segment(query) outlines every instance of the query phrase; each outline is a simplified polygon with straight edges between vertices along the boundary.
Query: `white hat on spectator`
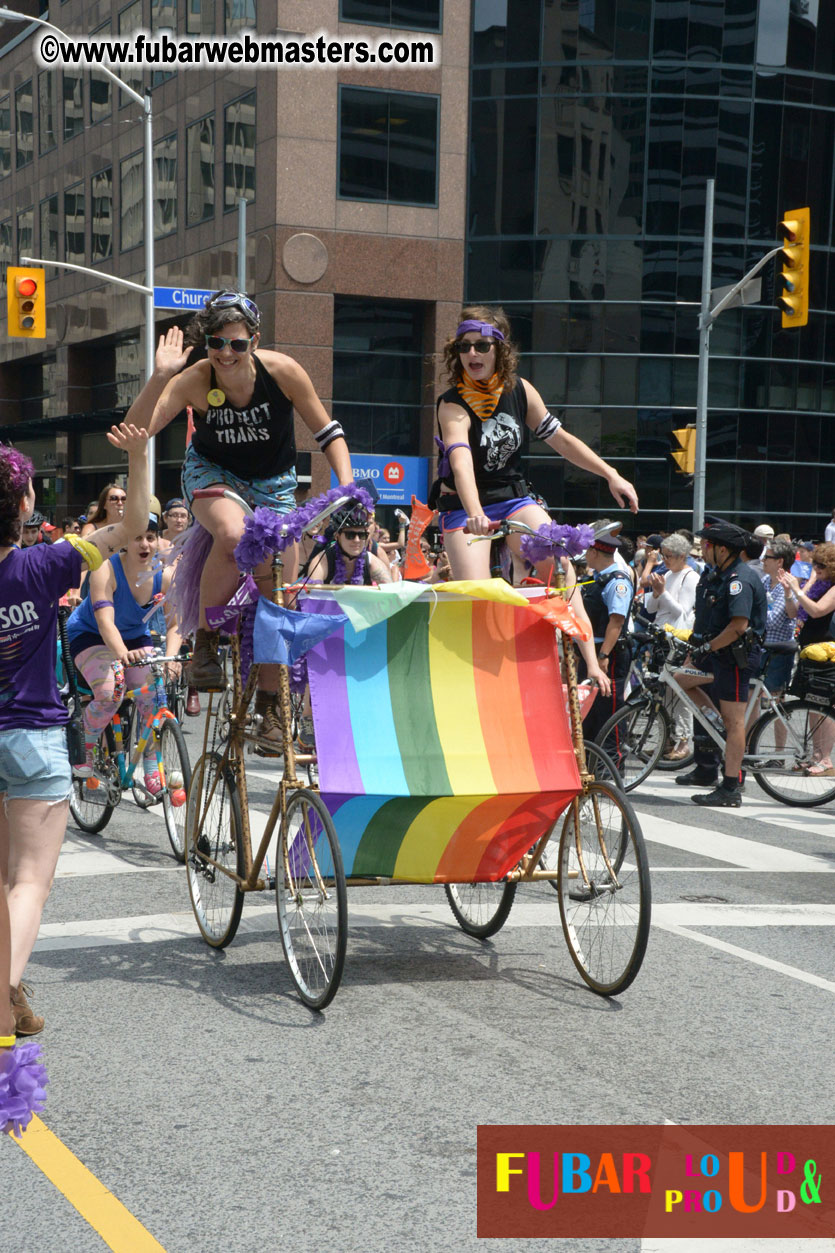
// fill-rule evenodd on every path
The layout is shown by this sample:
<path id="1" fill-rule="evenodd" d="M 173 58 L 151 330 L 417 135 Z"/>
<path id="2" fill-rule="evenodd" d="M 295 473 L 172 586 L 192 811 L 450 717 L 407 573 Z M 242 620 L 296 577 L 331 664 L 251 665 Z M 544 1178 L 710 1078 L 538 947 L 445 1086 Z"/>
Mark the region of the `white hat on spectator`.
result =
<path id="1" fill-rule="evenodd" d="M 766 540 L 774 537 L 775 533 L 774 528 L 767 524 L 760 524 L 754 529 L 753 534 L 756 537 Z"/>

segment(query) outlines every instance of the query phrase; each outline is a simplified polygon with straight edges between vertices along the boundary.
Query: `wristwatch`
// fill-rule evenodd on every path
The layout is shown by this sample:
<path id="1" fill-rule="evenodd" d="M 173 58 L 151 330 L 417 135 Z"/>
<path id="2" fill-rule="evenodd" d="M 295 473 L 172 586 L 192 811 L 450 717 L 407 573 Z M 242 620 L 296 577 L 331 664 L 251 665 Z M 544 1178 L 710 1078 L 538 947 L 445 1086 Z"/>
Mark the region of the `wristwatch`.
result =
<path id="1" fill-rule="evenodd" d="M 602 653 L 602 652 L 598 654 L 598 660 L 600 662 L 609 660 L 610 654 Z"/>

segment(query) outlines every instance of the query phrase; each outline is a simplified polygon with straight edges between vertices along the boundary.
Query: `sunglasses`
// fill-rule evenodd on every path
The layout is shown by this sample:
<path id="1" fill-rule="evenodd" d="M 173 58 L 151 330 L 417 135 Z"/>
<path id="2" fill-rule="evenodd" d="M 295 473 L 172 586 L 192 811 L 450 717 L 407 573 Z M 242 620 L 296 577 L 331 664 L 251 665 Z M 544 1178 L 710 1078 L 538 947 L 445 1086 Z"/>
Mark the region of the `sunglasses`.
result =
<path id="1" fill-rule="evenodd" d="M 207 309 L 238 308 L 249 316 L 256 324 L 260 324 L 260 312 L 257 305 L 243 293 L 227 290 L 205 301 Z"/>
<path id="2" fill-rule="evenodd" d="M 494 340 L 483 339 L 472 342 L 463 340 L 455 342 L 455 351 L 460 355 L 467 355 L 472 348 L 479 354 L 483 355 L 489 352 L 494 345 Z"/>
<path id="3" fill-rule="evenodd" d="M 126 495 L 120 495 L 118 496 L 109 496 L 107 499 L 108 503 L 126 503 Z"/>
<path id="4" fill-rule="evenodd" d="M 237 338 L 228 338 L 217 335 L 205 335 L 205 344 L 208 349 L 219 351 L 228 345 L 235 353 L 242 354 L 246 352 L 251 342 L 251 339 Z"/>
<path id="5" fill-rule="evenodd" d="M 361 539 L 368 539 L 367 531 L 361 530 L 346 529 L 339 532 L 343 537 L 350 540 Z"/>

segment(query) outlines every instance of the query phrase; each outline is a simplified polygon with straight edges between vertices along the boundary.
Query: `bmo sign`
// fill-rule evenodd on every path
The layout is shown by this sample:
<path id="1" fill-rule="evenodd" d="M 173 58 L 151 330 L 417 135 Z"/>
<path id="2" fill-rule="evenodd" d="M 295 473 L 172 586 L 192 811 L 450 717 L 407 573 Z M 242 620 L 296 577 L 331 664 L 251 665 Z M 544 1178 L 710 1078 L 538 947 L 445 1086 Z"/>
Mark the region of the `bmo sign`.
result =
<path id="1" fill-rule="evenodd" d="M 410 505 L 412 494 L 422 501 L 426 500 L 429 485 L 428 481 L 429 459 L 420 457 L 398 457 L 354 453 L 351 457 L 354 479 L 371 479 L 378 492 L 380 505 Z M 331 485 L 336 486 L 336 477 L 331 473 Z"/>

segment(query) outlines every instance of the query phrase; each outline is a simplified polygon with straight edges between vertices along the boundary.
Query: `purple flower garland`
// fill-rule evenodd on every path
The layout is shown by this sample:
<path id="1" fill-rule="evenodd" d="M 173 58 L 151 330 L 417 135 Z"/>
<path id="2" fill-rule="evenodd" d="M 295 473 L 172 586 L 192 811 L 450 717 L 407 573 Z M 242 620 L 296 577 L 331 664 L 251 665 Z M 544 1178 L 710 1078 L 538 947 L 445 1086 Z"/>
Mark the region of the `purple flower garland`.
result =
<path id="1" fill-rule="evenodd" d="M 334 574 L 332 582 L 336 585 L 344 585 L 348 583 L 352 585 L 363 584 L 367 549 L 363 549 L 362 553 L 354 560 L 354 569 L 349 581 L 346 576 L 345 556 L 337 539 L 334 560 Z"/>
<path id="2" fill-rule="evenodd" d="M 39 1113 L 44 1107 L 46 1094 L 45 1089 L 48 1080 L 45 1067 L 41 1059 L 39 1041 L 26 1041 L 0 1053 L 0 1134 L 11 1131 L 19 1138 L 35 1113 Z"/>
<path id="3" fill-rule="evenodd" d="M 818 579 L 809 589 L 805 594 L 811 600 L 817 602 L 833 585 L 831 581 L 826 579 Z M 795 619 L 799 623 L 805 623 L 809 616 L 808 611 L 800 605 Z"/>
<path id="4" fill-rule="evenodd" d="M 247 571 L 254 569 L 276 551 L 282 552 L 292 544 L 298 543 L 314 518 L 329 505 L 347 496 L 356 504 L 363 506 L 369 513 L 374 511 L 373 501 L 365 488 L 337 486 L 325 493 L 309 500 L 297 510 L 280 516 L 264 506 L 256 508 L 253 517 L 246 519 L 243 535 L 233 554 L 240 570 Z"/>
<path id="5" fill-rule="evenodd" d="M 541 524 L 535 536 L 523 536 L 521 543 L 522 555 L 533 565 L 550 558 L 560 555 L 575 557 L 586 551 L 594 541 L 594 528 L 585 524 L 578 527 L 553 522 Z M 556 550 L 563 550 L 559 555 Z"/>

